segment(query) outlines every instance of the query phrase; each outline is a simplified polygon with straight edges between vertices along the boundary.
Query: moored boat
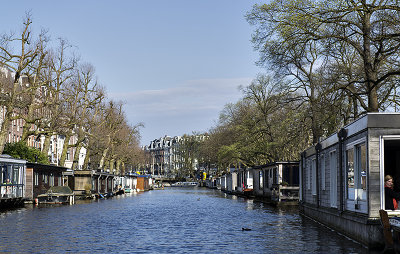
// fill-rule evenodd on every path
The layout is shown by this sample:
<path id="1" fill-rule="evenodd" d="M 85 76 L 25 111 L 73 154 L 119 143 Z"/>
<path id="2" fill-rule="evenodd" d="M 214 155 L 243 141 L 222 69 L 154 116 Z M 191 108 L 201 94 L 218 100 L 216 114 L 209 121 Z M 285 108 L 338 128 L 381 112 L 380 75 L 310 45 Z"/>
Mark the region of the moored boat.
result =
<path id="1" fill-rule="evenodd" d="M 173 184 L 171 184 L 171 187 L 195 187 L 199 185 L 199 183 L 197 182 L 177 182 Z"/>
<path id="2" fill-rule="evenodd" d="M 46 193 L 38 195 L 37 198 L 38 203 L 47 204 L 73 204 L 74 202 L 74 194 L 72 190 L 67 186 L 52 186 Z"/>

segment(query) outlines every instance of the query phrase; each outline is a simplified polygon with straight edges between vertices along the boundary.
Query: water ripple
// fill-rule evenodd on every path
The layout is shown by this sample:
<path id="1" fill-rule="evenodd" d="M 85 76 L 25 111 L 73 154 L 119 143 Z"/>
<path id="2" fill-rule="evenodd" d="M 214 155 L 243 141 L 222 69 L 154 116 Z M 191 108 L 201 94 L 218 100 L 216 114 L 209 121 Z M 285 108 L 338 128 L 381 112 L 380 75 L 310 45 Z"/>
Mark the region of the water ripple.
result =
<path id="1" fill-rule="evenodd" d="M 0 253 L 6 253 L 160 253 L 244 253 L 368 253 L 363 247 L 299 215 L 296 209 L 278 209 L 259 203 L 229 195 L 214 190 L 202 189 L 168 188 L 164 190 L 154 191 L 93 202 L 76 204 L 72 206 L 26 208 L 0 213 L 0 222 L 4 229 L 0 234 Z M 242 227 L 251 228 L 251 231 L 241 231 Z"/>

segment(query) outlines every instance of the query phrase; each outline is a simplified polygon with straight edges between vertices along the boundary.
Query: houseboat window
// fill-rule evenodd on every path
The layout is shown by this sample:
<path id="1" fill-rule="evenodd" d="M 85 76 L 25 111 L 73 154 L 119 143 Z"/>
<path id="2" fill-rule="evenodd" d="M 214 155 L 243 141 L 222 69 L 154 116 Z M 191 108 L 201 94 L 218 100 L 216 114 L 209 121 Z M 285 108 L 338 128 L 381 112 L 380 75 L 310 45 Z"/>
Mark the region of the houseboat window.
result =
<path id="1" fill-rule="evenodd" d="M 39 173 L 35 172 L 34 175 L 34 185 L 37 186 L 39 185 Z"/>
<path id="2" fill-rule="evenodd" d="M 311 165 L 310 160 L 306 161 L 308 162 L 306 166 L 307 168 L 306 172 L 307 174 L 307 182 L 306 180 L 307 185 L 307 189 L 310 190 L 311 188 Z"/>
<path id="3" fill-rule="evenodd" d="M 367 186 L 366 169 L 366 143 L 362 143 L 354 146 L 350 148 L 346 151 L 347 175 L 347 198 L 353 200 L 366 200 L 367 196 L 366 190 Z"/>
<path id="4" fill-rule="evenodd" d="M 54 186 L 54 175 L 52 174 L 50 174 L 50 179 L 49 184 L 50 186 Z"/>
<path id="5" fill-rule="evenodd" d="M 2 183 L 6 182 L 7 176 L 7 170 L 6 166 L 1 166 L 0 169 L 1 172 L 0 177 L 0 182 Z"/>
<path id="6" fill-rule="evenodd" d="M 17 183 L 19 183 L 19 167 L 18 165 L 14 165 L 13 170 L 13 179 L 12 177 L 13 181 L 12 182 L 16 184 Z"/>
<path id="7" fill-rule="evenodd" d="M 14 183 L 13 174 L 13 166 L 11 165 L 7 165 L 7 175 L 6 179 L 9 179 L 10 181 L 10 182 Z"/>
<path id="8" fill-rule="evenodd" d="M 60 175 L 58 178 L 58 186 L 62 186 L 62 178 Z"/>
<path id="9" fill-rule="evenodd" d="M 312 187 L 311 185 L 312 191 L 312 195 L 316 195 L 317 193 L 317 186 L 316 169 L 316 161 L 317 160 L 313 159 L 311 164 L 312 170 Z"/>
<path id="10" fill-rule="evenodd" d="M 260 190 L 263 189 L 263 172 L 261 169 L 259 172 L 259 188 Z"/>
<path id="11" fill-rule="evenodd" d="M 48 183 L 48 175 L 44 174 L 42 176 L 43 183 L 46 184 Z"/>
<path id="12" fill-rule="evenodd" d="M 332 151 L 329 155 L 330 155 L 329 164 L 330 185 L 330 203 L 331 207 L 337 207 L 337 160 L 336 151 Z"/>
<path id="13" fill-rule="evenodd" d="M 354 153 L 353 148 L 346 150 L 346 156 L 347 176 L 347 198 L 350 199 L 354 199 L 355 195 L 354 186 Z"/>
<path id="14" fill-rule="evenodd" d="M 366 146 L 364 142 L 363 144 L 357 145 L 356 148 L 357 155 L 356 162 L 357 171 L 356 169 L 357 176 L 356 181 L 357 196 L 357 199 L 362 200 L 366 200 L 367 192 L 366 193 L 367 188 L 367 184 L 366 163 Z"/>
<path id="15" fill-rule="evenodd" d="M 326 185 L 325 183 L 326 179 L 325 164 L 325 159 L 324 155 L 321 155 L 320 159 L 321 167 L 321 189 L 324 190 L 326 189 Z"/>

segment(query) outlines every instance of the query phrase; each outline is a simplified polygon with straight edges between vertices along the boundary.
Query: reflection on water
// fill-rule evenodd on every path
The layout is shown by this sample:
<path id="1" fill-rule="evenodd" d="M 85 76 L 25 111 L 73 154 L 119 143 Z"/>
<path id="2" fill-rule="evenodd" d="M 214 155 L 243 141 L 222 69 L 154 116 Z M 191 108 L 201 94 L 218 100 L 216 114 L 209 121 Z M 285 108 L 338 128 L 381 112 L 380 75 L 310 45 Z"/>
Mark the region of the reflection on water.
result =
<path id="1" fill-rule="evenodd" d="M 3 229 L 0 234 L 0 252 L 51 253 L 69 252 L 76 253 L 190 253 L 194 252 L 203 253 L 217 252 L 224 253 L 369 253 L 360 245 L 306 218 L 299 216 L 297 209 L 279 209 L 251 200 L 225 194 L 215 190 L 196 188 L 165 188 L 167 189 L 115 197 L 109 200 L 89 201 L 81 201 L 71 206 L 28 207 L 0 213 L 0 222 Z M 249 231 L 242 231 L 242 227 L 252 229 Z"/>

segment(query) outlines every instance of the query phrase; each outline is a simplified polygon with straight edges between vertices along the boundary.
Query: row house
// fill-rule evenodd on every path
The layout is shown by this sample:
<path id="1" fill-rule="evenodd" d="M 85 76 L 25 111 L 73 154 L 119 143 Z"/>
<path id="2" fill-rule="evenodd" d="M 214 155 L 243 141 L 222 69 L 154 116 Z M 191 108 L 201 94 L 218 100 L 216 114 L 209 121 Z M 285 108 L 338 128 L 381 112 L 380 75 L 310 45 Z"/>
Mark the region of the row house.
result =
<path id="1" fill-rule="evenodd" d="M 180 167 L 178 150 L 181 137 L 177 136 L 173 137 L 166 136 L 161 138 L 151 141 L 149 146 L 146 146 L 143 148 L 148 155 L 148 162 L 146 163 L 150 173 L 153 175 L 161 175 L 171 177 L 173 177 L 176 172 Z"/>
<path id="2" fill-rule="evenodd" d="M 47 151 L 50 163 L 55 165 L 59 165 L 59 161 L 61 157 L 63 146 L 65 140 L 65 136 L 61 135 L 54 135 L 50 137 L 50 146 L 49 151 Z M 13 143 L 21 141 L 23 132 L 23 127 L 25 123 L 25 119 L 15 119 L 10 122 L 8 130 L 8 134 L 6 138 L 6 143 Z M 34 148 L 42 150 L 45 139 L 44 135 L 37 137 L 32 135 L 28 137 L 27 141 L 27 145 Z M 60 165 L 70 168 L 72 168 L 74 158 L 75 148 L 70 148 L 67 152 L 67 157 L 65 165 Z M 76 169 L 81 169 L 84 163 L 84 159 L 86 155 L 86 149 L 82 148 L 79 152 L 80 153 L 78 158 Z M 2 78 L 11 80 L 14 76 L 14 73 L 5 68 L 0 68 L 1 79 Z M 3 123 L 3 119 L 5 118 L 6 110 L 4 107 L 0 107 L 0 127 Z M 20 78 L 21 87 L 25 86 L 29 86 L 28 79 L 25 75 Z M 35 100 L 40 100 L 41 96 L 46 93 L 45 87 L 41 87 L 38 91 L 38 96 Z M 76 137 L 73 136 L 68 142 L 72 144 L 76 143 Z M 30 129 L 35 130 L 38 126 L 32 125 Z M 15 109 L 15 114 L 17 113 L 17 109 Z M 2 93 L 6 93 L 3 90 Z"/>
<path id="3" fill-rule="evenodd" d="M 182 145 L 186 141 L 185 137 L 178 136 L 172 137 L 168 136 L 164 136 L 164 137 L 151 141 L 149 146 L 142 147 L 147 155 L 147 163 L 148 172 L 154 175 L 160 175 L 173 178 L 176 177 L 180 169 L 182 169 L 184 163 L 182 155 Z M 206 170 L 199 163 L 198 158 L 193 158 L 193 167 L 198 171 L 201 169 Z M 193 136 L 188 136 L 189 139 L 194 138 L 198 142 L 204 141 L 207 137 L 207 135 L 197 135 Z"/>

